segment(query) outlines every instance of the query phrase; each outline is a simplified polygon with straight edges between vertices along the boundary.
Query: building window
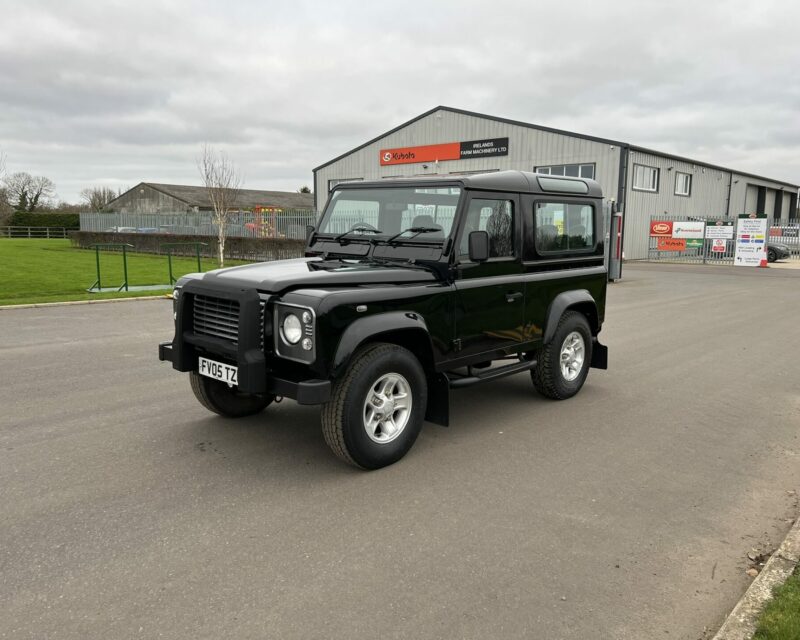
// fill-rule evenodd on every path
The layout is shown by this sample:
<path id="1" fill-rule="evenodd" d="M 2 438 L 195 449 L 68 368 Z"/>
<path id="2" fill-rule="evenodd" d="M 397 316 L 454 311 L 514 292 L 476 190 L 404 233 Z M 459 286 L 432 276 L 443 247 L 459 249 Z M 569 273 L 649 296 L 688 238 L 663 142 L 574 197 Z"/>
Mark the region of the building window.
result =
<path id="1" fill-rule="evenodd" d="M 328 192 L 330 192 L 339 184 L 346 183 L 350 182 L 363 181 L 363 178 L 352 178 L 348 179 L 332 179 L 328 180 Z"/>
<path id="2" fill-rule="evenodd" d="M 550 202 L 537 202 L 535 206 L 535 242 L 538 253 L 584 252 L 593 249 L 596 243 L 594 228 L 594 210 L 591 205 Z"/>
<path id="3" fill-rule="evenodd" d="M 675 195 L 684 196 L 690 196 L 692 178 L 691 174 L 676 172 L 675 181 Z"/>
<path id="4" fill-rule="evenodd" d="M 634 164 L 633 181 L 633 189 L 636 190 L 652 192 L 658 192 L 659 184 L 659 168 L 642 165 Z"/>
<path id="5" fill-rule="evenodd" d="M 534 167 L 534 171 L 538 173 L 570 177 L 576 177 L 594 179 L 595 175 L 595 163 L 584 163 L 582 164 L 574 164 L 554 165 Z"/>

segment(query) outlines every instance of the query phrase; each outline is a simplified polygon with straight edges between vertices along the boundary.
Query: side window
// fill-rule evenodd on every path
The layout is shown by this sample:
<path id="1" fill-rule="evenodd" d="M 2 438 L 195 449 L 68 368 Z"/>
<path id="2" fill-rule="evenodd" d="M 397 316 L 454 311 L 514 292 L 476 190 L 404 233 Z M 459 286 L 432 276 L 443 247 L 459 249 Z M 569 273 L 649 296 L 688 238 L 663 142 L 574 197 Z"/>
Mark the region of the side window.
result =
<path id="1" fill-rule="evenodd" d="M 559 253 L 575 251 L 579 252 L 592 249 L 596 243 L 594 224 L 594 206 L 586 204 L 574 204 L 550 202 L 536 202 L 535 207 L 535 240 L 537 252 L 541 254 L 546 253 Z"/>
<path id="2" fill-rule="evenodd" d="M 489 258 L 509 257 L 514 255 L 514 215 L 512 200 L 476 199 L 471 200 L 465 219 L 465 224 L 461 238 L 459 256 L 468 256 L 468 237 L 470 232 L 477 231 L 486 231 L 489 236 Z"/>

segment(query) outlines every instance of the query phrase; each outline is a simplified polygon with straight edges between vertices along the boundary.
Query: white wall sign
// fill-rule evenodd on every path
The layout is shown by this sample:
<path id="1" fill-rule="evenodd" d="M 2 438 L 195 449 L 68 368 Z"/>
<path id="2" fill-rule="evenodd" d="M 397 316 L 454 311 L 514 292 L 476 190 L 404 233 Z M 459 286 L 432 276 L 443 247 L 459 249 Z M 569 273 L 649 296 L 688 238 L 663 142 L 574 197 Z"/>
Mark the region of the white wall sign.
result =
<path id="1" fill-rule="evenodd" d="M 767 237 L 767 217 L 763 214 L 746 214 L 739 216 L 736 234 L 736 244 L 734 262 L 734 266 L 767 266 L 767 259 L 766 241 Z"/>
<path id="2" fill-rule="evenodd" d="M 672 238 L 699 239 L 703 239 L 704 236 L 705 222 L 701 221 L 683 221 L 685 222 L 673 221 Z"/>
<path id="3" fill-rule="evenodd" d="M 715 223 L 710 222 L 706 225 L 705 236 L 708 239 L 733 239 L 734 235 L 733 221 L 727 222 L 719 221 Z"/>

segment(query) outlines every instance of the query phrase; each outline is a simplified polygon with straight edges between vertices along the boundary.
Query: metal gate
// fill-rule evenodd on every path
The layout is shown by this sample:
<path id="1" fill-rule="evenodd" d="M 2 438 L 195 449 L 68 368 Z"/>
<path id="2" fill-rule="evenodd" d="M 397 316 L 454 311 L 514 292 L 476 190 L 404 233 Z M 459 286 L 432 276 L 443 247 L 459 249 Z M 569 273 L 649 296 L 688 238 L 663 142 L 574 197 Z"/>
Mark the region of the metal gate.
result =
<path id="1" fill-rule="evenodd" d="M 648 260 L 695 264 L 713 264 L 734 265 L 734 259 L 739 218 L 686 216 L 654 216 L 650 218 Z M 773 218 L 767 217 L 767 250 L 772 249 L 780 261 L 800 261 L 800 219 L 780 220 L 774 222 Z M 789 255 L 783 255 L 784 249 Z"/>

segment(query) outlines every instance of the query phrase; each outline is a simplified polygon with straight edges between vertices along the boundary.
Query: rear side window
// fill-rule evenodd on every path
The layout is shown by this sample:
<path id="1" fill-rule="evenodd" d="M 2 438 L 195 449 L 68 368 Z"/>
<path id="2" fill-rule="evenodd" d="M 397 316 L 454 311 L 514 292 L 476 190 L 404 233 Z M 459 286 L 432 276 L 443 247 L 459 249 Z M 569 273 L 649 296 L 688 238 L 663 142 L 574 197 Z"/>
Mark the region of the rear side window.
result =
<path id="1" fill-rule="evenodd" d="M 594 207 L 589 204 L 582 204 L 551 202 L 535 202 L 535 241 L 536 249 L 539 254 L 575 252 L 583 252 L 592 250 L 596 243 L 596 234 L 594 226 Z"/>

